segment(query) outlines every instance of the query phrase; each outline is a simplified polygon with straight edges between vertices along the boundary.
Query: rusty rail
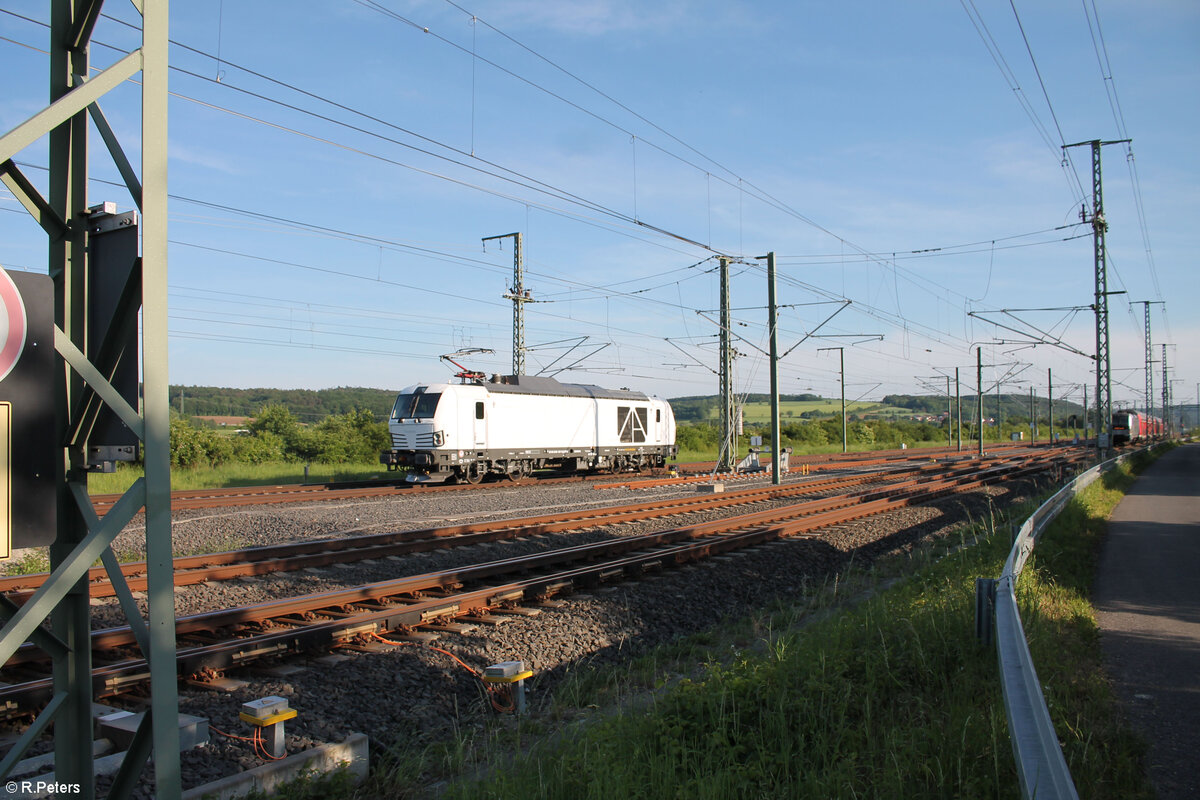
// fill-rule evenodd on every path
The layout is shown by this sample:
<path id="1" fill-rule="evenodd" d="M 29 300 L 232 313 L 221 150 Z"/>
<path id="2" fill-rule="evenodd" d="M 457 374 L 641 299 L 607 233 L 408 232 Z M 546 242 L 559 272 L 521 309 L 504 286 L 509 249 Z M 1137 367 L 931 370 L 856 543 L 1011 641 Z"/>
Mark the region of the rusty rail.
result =
<path id="1" fill-rule="evenodd" d="M 709 496 L 698 495 L 637 504 L 480 523 L 463 524 L 352 537 L 328 538 L 181 557 L 174 559 L 174 585 L 179 586 L 384 557 L 590 527 L 656 518 L 761 501 L 793 497 L 891 480 L 893 485 L 910 485 L 913 477 L 939 472 L 946 474 L 968 474 L 982 467 L 1002 462 L 995 460 L 952 466 L 925 464 L 900 472 L 842 476 L 779 486 L 746 488 Z M 0 577 L 0 592 L 16 603 L 24 603 L 46 578 L 47 572 Z M 116 595 L 105 567 L 97 566 L 88 571 L 89 595 L 99 598 Z M 121 572 L 128 587 L 134 591 L 145 590 L 145 561 L 122 563 Z"/>
<path id="2" fill-rule="evenodd" d="M 519 602 L 535 600 L 582 586 L 593 586 L 788 536 L 810 535 L 824 527 L 931 500 L 988 483 L 1070 465 L 1069 458 L 1037 459 L 1031 464 L 997 464 L 974 474 L 912 481 L 913 485 L 881 488 L 854 496 L 817 499 L 713 522 L 408 577 L 313 595 L 179 618 L 178 670 L 181 676 L 212 674 L 266 657 L 315 648 L 344 645 L 360 634 L 426 625 Z M 92 676 L 97 696 L 110 696 L 142 681 L 148 673 L 144 661 L 128 654 L 136 639 L 127 627 L 93 633 L 93 646 L 99 664 Z M 49 698 L 53 685 L 48 679 L 16 680 L 15 670 L 5 667 L 12 685 L 0 687 L 0 713 L 25 714 Z M 28 644 L 8 663 L 32 665 L 38 656 Z"/>

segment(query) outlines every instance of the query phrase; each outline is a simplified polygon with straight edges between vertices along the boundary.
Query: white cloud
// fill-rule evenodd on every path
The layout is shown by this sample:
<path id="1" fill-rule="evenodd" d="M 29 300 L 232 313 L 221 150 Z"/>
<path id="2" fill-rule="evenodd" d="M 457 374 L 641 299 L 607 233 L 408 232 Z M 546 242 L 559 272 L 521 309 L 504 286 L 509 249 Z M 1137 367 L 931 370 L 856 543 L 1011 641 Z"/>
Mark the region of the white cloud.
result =
<path id="1" fill-rule="evenodd" d="M 198 148 L 181 143 L 179 139 L 175 138 L 171 141 L 169 149 L 170 158 L 174 161 L 208 170 L 212 170 L 230 175 L 239 175 L 243 172 L 233 163 L 233 159 L 226 153 L 214 151 L 207 148 Z"/>

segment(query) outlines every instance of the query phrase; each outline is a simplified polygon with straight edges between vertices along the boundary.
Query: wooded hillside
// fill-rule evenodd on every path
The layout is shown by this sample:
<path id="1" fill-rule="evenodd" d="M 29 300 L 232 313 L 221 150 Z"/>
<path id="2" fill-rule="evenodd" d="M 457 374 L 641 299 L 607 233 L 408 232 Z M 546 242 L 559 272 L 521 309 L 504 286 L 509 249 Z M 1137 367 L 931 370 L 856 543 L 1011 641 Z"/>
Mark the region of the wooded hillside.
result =
<path id="1" fill-rule="evenodd" d="M 331 415 L 346 414 L 354 410 L 370 410 L 377 420 L 385 420 L 393 405 L 398 391 L 356 387 L 342 387 L 318 390 L 261 388 L 249 389 L 191 386 L 170 386 L 171 408 L 185 416 L 230 416 L 245 417 L 254 416 L 262 406 L 277 405 L 285 407 L 303 423 L 315 423 Z"/>

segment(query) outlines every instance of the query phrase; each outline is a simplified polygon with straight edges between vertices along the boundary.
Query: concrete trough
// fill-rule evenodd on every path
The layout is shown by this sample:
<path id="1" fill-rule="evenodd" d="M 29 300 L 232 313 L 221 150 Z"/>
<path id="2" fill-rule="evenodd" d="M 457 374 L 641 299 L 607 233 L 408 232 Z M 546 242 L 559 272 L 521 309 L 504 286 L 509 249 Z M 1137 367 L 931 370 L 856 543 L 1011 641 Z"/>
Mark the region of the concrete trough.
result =
<path id="1" fill-rule="evenodd" d="M 295 754 L 277 762 L 272 762 L 244 772 L 235 774 L 186 791 L 182 795 L 183 800 L 231 800 L 256 791 L 269 795 L 285 784 L 302 776 L 331 772 L 343 767 L 347 769 L 357 784 L 367 777 L 369 764 L 368 738 L 365 734 L 352 733 L 342 742 L 323 745 Z"/>

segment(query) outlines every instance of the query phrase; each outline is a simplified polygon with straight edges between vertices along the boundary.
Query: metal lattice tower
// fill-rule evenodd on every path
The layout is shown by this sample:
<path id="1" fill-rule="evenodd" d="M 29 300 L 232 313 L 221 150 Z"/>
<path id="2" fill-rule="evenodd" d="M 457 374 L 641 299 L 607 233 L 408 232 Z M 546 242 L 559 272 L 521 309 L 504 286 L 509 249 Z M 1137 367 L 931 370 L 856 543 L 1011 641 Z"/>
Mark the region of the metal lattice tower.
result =
<path id="1" fill-rule="evenodd" d="M 1048 395 L 1048 425 L 1049 433 L 1048 438 L 1051 445 L 1054 445 L 1054 400 L 1053 389 L 1052 368 L 1047 368 Z"/>
<path id="2" fill-rule="evenodd" d="M 1097 392 L 1098 431 L 1102 426 L 1106 433 L 1102 450 L 1112 446 L 1111 367 L 1105 237 L 1107 226 L 1103 210 L 1100 141 L 1092 141 L 1093 205 L 1092 221 L 1093 229 L 1095 277 Z"/>
<path id="3" fill-rule="evenodd" d="M 513 301 L 513 352 L 512 375 L 525 375 L 525 355 L 524 304 L 532 300 L 531 294 L 523 287 L 523 267 L 522 234 L 518 232 L 508 234 L 483 238 L 482 242 L 507 238 L 514 239 L 514 261 L 513 284 L 511 291 L 502 296 Z"/>
<path id="4" fill-rule="evenodd" d="M 771 455 L 772 485 L 780 485 L 782 481 L 781 470 L 781 461 L 782 439 L 780 429 L 780 409 L 779 405 L 777 319 L 776 292 L 776 275 L 775 252 L 767 253 L 768 299 L 769 363 L 770 374 L 772 457 Z"/>
<path id="5" fill-rule="evenodd" d="M 737 460 L 737 437 L 735 400 L 733 385 L 733 358 L 731 330 L 729 261 L 725 258 L 719 258 L 720 287 L 719 338 L 720 357 L 719 386 L 721 409 L 721 443 L 717 467 L 717 471 L 731 471 Z"/>
<path id="6" fill-rule="evenodd" d="M 1164 305 L 1164 301 L 1139 301 L 1144 307 L 1145 375 L 1145 385 L 1146 411 L 1148 415 L 1154 415 L 1154 391 L 1153 364 L 1156 363 L 1153 359 L 1150 306 L 1154 304 Z"/>
<path id="7" fill-rule="evenodd" d="M 56 537 L 50 548 L 51 574 L 20 609 L 6 608 L 0 640 L 0 664 L 29 639 L 52 654 L 54 695 L 0 764 L 5 775 L 52 721 L 55 730 L 55 782 L 79 785 L 78 798 L 94 799 L 91 651 L 88 570 L 97 559 L 104 563 L 149 667 L 151 702 L 109 791 L 109 798 L 131 797 L 143 767 L 154 752 L 156 797 L 177 800 L 181 795 L 171 536 L 167 315 L 167 156 L 168 0 L 143 0 L 134 4 L 143 17 L 141 46 L 93 75 L 88 52 L 94 27 L 101 16 L 102 0 L 53 0 L 50 8 L 49 105 L 0 137 L 0 177 L 48 236 L 48 271 L 53 283 L 55 379 L 47 394 L 55 409 Z M 88 276 L 93 259 L 87 195 L 89 116 L 141 214 L 141 257 L 134 261 L 135 277 L 119 288 L 108 328 L 99 333 L 89 328 L 100 305 L 92 293 L 99 287 Z M 96 397 L 142 441 L 145 473 L 100 520 L 87 494 L 88 451 L 99 411 Z M 100 99 L 141 72 L 141 175 L 136 172 L 101 110 Z M 109 545 L 130 519 L 145 507 L 148 620 L 141 616 Z M 137 357 L 119 346 L 125 331 L 135 330 L 141 308 L 141 413 L 110 380 L 120 359 Z M 45 199 L 11 159 L 44 137 L 48 138 L 49 180 Z"/>
<path id="8" fill-rule="evenodd" d="M 1164 431 L 1169 433 L 1168 413 L 1169 403 L 1169 388 L 1168 373 L 1167 344 L 1162 344 L 1162 417 L 1164 427 Z"/>
<path id="9" fill-rule="evenodd" d="M 1065 145 L 1064 148 L 1088 145 L 1091 149 L 1093 188 L 1093 205 L 1091 217 L 1093 231 L 1095 282 L 1096 350 L 1097 381 L 1096 386 L 1097 438 L 1098 449 L 1105 451 L 1112 447 L 1111 358 L 1110 348 L 1105 236 L 1107 228 L 1103 207 L 1101 155 L 1101 146 L 1132 141 L 1126 139 L 1110 141 L 1094 140 Z"/>
<path id="10" fill-rule="evenodd" d="M 1145 382 L 1146 410 L 1148 415 L 1153 415 L 1153 383 L 1151 326 L 1149 302 L 1144 302 L 1145 329 Z"/>

